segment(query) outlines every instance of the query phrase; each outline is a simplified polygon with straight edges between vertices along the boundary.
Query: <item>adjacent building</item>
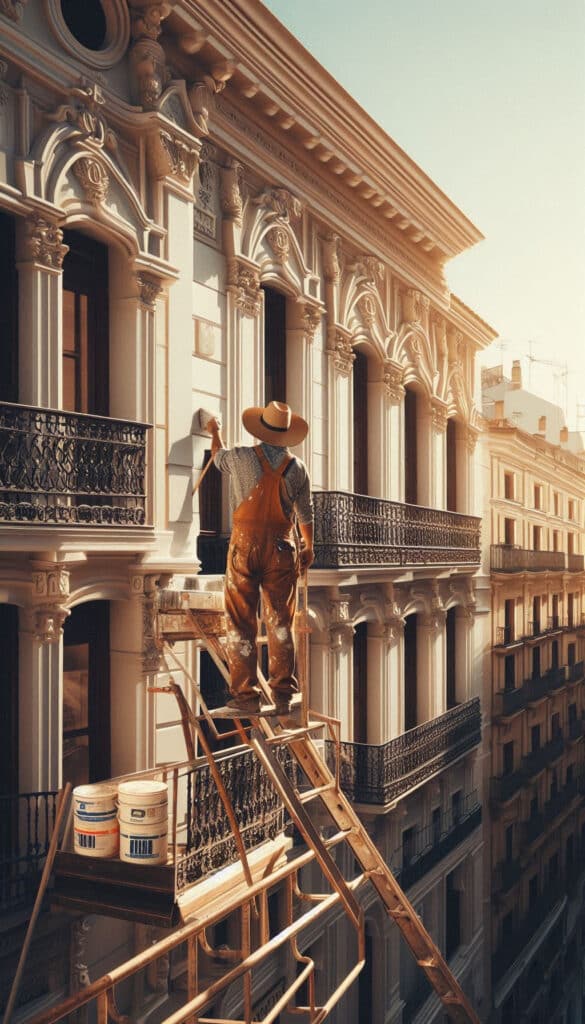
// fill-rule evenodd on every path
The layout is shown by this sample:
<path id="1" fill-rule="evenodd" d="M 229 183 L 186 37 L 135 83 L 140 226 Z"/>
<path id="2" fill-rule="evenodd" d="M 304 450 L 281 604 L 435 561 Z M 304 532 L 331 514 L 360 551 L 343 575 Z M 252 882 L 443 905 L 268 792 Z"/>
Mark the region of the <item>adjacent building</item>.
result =
<path id="1" fill-rule="evenodd" d="M 473 401 L 476 357 L 495 332 L 446 287 L 445 264 L 481 239 L 478 230 L 261 4 L 136 1 L 5 0 L 0 6 L 0 242 L 3 338 L 0 355 L 0 613 L 3 642 L 0 753 L 8 834 L 3 853 L 4 992 L 10 982 L 59 787 L 152 769 L 184 758 L 184 738 L 173 698 L 146 689 L 163 678 L 156 614 L 162 593 L 221 586 L 229 524 L 228 500 L 212 470 L 195 500 L 190 492 L 209 455 L 195 415 L 200 406 L 220 411 L 229 443 L 240 441 L 242 409 L 284 399 L 312 424 L 300 452 L 311 472 L 315 503 L 317 559 L 309 577 L 311 704 L 341 721 L 343 785 L 483 1018 L 490 1010 L 483 894 L 481 690 L 490 594 L 475 587 L 480 561 L 480 476 L 475 472 L 480 421 Z M 564 746 L 554 801 L 578 786 L 580 578 L 563 559 L 581 557 L 582 500 L 569 496 L 572 470 L 568 461 L 557 489 L 559 574 L 533 597 L 512 589 L 516 617 L 493 621 L 525 631 L 520 604 L 537 631 L 511 657 L 540 657 L 536 679 L 551 668 L 567 677 L 553 714 L 542 710 L 541 750 Z M 140 917 L 54 910 L 44 915 L 21 999 L 28 1013 L 84 983 L 153 939 Z M 442 1011 L 373 895 L 366 907 L 367 968 L 330 1019 L 391 1024 L 442 1021 Z M 132 994 L 135 1017 L 157 1000 L 179 999 L 185 964 L 171 961 Z M 326 988 L 329 971 L 347 955 L 343 929 L 334 915 L 323 933 L 309 938 Z M 210 704 L 224 697 L 212 664 L 195 643 L 183 641 L 176 649 Z M 275 961 L 252 995 L 260 1007 L 278 987 L 282 965 Z M 508 692 L 508 648 L 503 644 L 497 687 Z M 553 471 L 535 481 L 547 503 Z M 546 554 L 544 511 L 533 516 Z M 176 673 L 192 703 L 197 699 L 193 683 Z M 242 1012 L 234 994 L 217 1011 Z M 207 885 L 219 865 L 206 856 Z M 575 859 L 582 837 L 576 822 L 572 850 Z"/>
<path id="2" fill-rule="evenodd" d="M 489 936 L 491 943 L 491 982 L 495 1021 L 507 1024 L 516 1020 L 574 1022 L 583 1020 L 583 940 L 585 809 L 583 801 L 585 689 L 584 650 L 585 452 L 572 450 L 561 410 L 545 403 L 522 388 L 521 363 L 515 362 L 508 380 L 500 367 L 482 371 L 482 399 L 485 424 L 482 439 L 487 501 L 484 518 L 485 573 L 491 587 L 491 646 L 487 655 L 485 711 L 490 720 L 491 745 L 485 744 L 486 818 L 487 900 L 492 908 Z"/>

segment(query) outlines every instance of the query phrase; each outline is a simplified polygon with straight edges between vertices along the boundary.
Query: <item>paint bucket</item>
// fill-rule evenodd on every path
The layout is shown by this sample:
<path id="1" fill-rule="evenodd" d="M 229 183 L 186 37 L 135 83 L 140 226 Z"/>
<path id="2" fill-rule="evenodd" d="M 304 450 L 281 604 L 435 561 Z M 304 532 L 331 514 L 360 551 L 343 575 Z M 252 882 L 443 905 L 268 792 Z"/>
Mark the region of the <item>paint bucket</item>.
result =
<path id="1" fill-rule="evenodd" d="M 142 822 L 132 821 L 128 822 L 120 817 L 119 821 L 120 839 L 120 860 L 134 864 L 153 865 L 166 863 L 168 843 L 168 822 Z"/>
<path id="2" fill-rule="evenodd" d="M 148 780 L 136 780 L 120 784 L 119 791 L 118 813 L 120 834 L 120 859 L 126 862 L 155 865 L 166 863 L 168 843 L 168 787 L 165 783 Z"/>
<path id="3" fill-rule="evenodd" d="M 166 783 L 147 780 L 135 780 L 120 784 L 118 792 L 119 817 L 127 822 L 148 822 L 152 823 L 166 822 L 168 818 L 168 788 Z"/>
<path id="4" fill-rule="evenodd" d="M 81 855 L 105 858 L 112 857 L 118 853 L 119 841 L 119 832 L 116 801 L 117 791 L 115 786 L 103 784 L 77 786 L 73 791 L 74 819 L 74 851 Z"/>

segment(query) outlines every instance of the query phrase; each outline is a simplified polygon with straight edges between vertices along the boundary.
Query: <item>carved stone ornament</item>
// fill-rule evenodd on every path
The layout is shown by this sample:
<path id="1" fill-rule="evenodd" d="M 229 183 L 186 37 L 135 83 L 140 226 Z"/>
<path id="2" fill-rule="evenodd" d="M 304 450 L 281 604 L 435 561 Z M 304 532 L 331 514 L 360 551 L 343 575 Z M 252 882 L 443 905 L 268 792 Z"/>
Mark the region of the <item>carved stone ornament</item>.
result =
<path id="1" fill-rule="evenodd" d="M 89 956 L 87 948 L 89 933 L 91 929 L 91 920 L 86 917 L 81 917 L 74 922 L 71 929 L 70 963 L 70 980 L 72 992 L 77 992 L 91 984 L 87 961 Z"/>
<path id="2" fill-rule="evenodd" d="M 197 166 L 199 155 L 198 148 L 191 146 L 165 130 L 159 131 L 159 137 L 163 153 L 165 154 L 168 174 L 181 180 L 186 184 L 190 183 Z"/>
<path id="3" fill-rule="evenodd" d="M 430 407 L 431 419 L 434 430 L 438 433 L 443 433 L 447 428 L 448 416 L 446 407 L 443 403 L 433 400 Z"/>
<path id="4" fill-rule="evenodd" d="M 376 317 L 376 304 L 372 295 L 368 293 L 364 293 L 358 300 L 357 305 L 362 321 L 367 327 L 371 327 L 375 321 Z"/>
<path id="5" fill-rule="evenodd" d="M 33 630 L 35 638 L 42 643 L 58 643 L 60 640 L 64 623 L 71 611 L 63 606 L 51 605 L 46 607 L 41 607 L 34 610 L 33 615 Z"/>
<path id="6" fill-rule="evenodd" d="M 402 318 L 404 322 L 413 323 L 420 323 L 422 320 L 425 306 L 424 297 L 420 291 L 412 288 L 408 288 L 401 291 L 402 305 Z"/>
<path id="7" fill-rule="evenodd" d="M 474 428 L 469 427 L 467 431 L 466 442 L 468 451 L 470 455 L 473 455 L 475 451 L 479 436 L 479 431 Z"/>
<path id="8" fill-rule="evenodd" d="M 59 227 L 35 213 L 26 223 L 25 250 L 28 258 L 50 268 L 61 269 L 65 255 L 69 252 L 69 247 L 62 243 L 63 233 Z"/>
<path id="9" fill-rule="evenodd" d="M 299 199 L 288 191 L 282 188 L 271 188 L 265 190 L 258 196 L 253 201 L 255 205 L 262 206 L 269 210 L 273 211 L 279 217 L 287 221 L 294 221 L 300 219 L 303 207 Z"/>
<path id="10" fill-rule="evenodd" d="M 383 379 L 385 394 L 388 399 L 395 403 L 401 402 L 405 394 L 405 389 L 403 385 L 404 373 L 403 367 L 391 361 L 385 361 L 383 369 Z"/>
<path id="11" fill-rule="evenodd" d="M 432 321 L 434 325 L 437 350 L 438 355 L 444 358 L 448 355 L 447 336 L 447 328 L 445 319 L 442 315 L 435 311 L 432 315 Z"/>
<path id="12" fill-rule="evenodd" d="M 221 188 L 220 199 L 223 216 L 240 225 L 242 220 L 243 203 L 240 180 L 242 165 L 234 159 L 230 159 L 226 165 L 221 168 Z"/>
<path id="13" fill-rule="evenodd" d="M 131 14 L 131 32 L 134 39 L 146 38 L 157 40 L 162 30 L 161 25 L 162 20 L 170 13 L 172 4 L 153 0 L 134 0 L 130 8 Z"/>
<path id="14" fill-rule="evenodd" d="M 158 296 L 162 289 L 162 285 L 159 279 L 144 272 L 139 272 L 137 276 L 140 292 L 140 300 L 143 305 L 150 309 L 154 309 Z"/>
<path id="15" fill-rule="evenodd" d="M 332 624 L 329 628 L 330 640 L 329 647 L 332 652 L 337 653 L 350 647 L 356 630 L 350 622 L 340 622 Z"/>
<path id="16" fill-rule="evenodd" d="M 105 105 L 106 101 L 100 86 L 96 83 L 72 88 L 70 92 L 71 102 L 62 105 L 49 116 L 47 120 L 61 124 L 67 121 L 74 129 L 74 135 L 85 142 L 89 142 L 101 149 L 115 150 L 117 146 L 117 140 L 115 134 L 109 127 L 103 115 L 102 109 Z"/>
<path id="17" fill-rule="evenodd" d="M 238 257 L 228 260 L 228 290 L 234 293 L 236 306 L 245 316 L 254 317 L 260 313 L 262 302 L 260 288 L 260 272 L 256 266 L 245 263 Z"/>
<path id="18" fill-rule="evenodd" d="M 144 672 L 148 674 L 156 673 L 160 670 L 162 661 L 162 645 L 158 636 L 159 576 L 146 574 L 142 578 L 142 586 L 140 590 L 139 574 L 131 575 L 130 583 L 132 595 L 142 599 L 143 643 L 142 659 Z"/>
<path id="19" fill-rule="evenodd" d="M 134 98 L 143 107 L 148 110 L 154 109 L 169 78 L 164 50 L 160 44 L 149 35 L 144 35 L 136 41 L 130 49 L 129 57 Z"/>
<path id="20" fill-rule="evenodd" d="M 383 621 L 383 638 L 386 644 L 390 646 L 394 646 L 402 639 L 404 632 L 405 622 L 403 618 L 397 615 L 393 615 Z"/>
<path id="21" fill-rule="evenodd" d="M 215 95 L 221 92 L 225 87 L 225 82 L 219 82 L 210 75 L 205 74 L 202 79 L 192 84 L 188 91 L 188 96 L 195 122 L 202 135 L 209 135 L 209 114 Z"/>
<path id="22" fill-rule="evenodd" d="M 6 16 L 17 23 L 20 19 L 27 1 L 28 0 L 0 0 L 0 13 Z"/>
<path id="23" fill-rule="evenodd" d="M 32 574 L 33 596 L 36 600 L 53 600 L 58 601 L 64 597 L 69 597 L 69 581 L 70 575 L 68 571 L 64 569 L 62 565 L 56 564 L 54 567 L 42 569 L 35 569 Z"/>
<path id="24" fill-rule="evenodd" d="M 275 259 L 277 263 L 282 264 L 286 263 L 288 259 L 290 248 L 290 239 L 287 232 L 283 227 L 275 226 L 270 228 L 266 234 L 266 238 L 274 254 Z"/>
<path id="25" fill-rule="evenodd" d="M 305 303 L 302 316 L 302 319 L 305 335 L 310 342 L 313 341 L 317 330 L 321 322 L 322 316 L 322 312 L 320 308 L 310 303 Z"/>
<path id="26" fill-rule="evenodd" d="M 358 273 L 371 283 L 382 282 L 384 275 L 384 264 L 376 257 L 372 255 L 362 255 L 355 260 L 355 268 Z"/>
<path id="27" fill-rule="evenodd" d="M 332 232 L 322 238 L 323 260 L 323 272 L 326 280 L 336 283 L 339 281 L 341 269 L 339 251 L 340 237 Z"/>
<path id="28" fill-rule="evenodd" d="M 349 376 L 352 370 L 352 365 L 356 358 L 352 348 L 351 337 L 338 328 L 333 328 L 330 335 L 328 351 L 333 360 L 335 369 L 344 376 Z"/>
<path id="29" fill-rule="evenodd" d="M 96 206 L 101 205 L 106 201 L 109 189 L 109 176 L 102 164 L 96 159 L 89 157 L 82 157 L 73 164 L 72 170 L 80 183 L 88 202 Z"/>

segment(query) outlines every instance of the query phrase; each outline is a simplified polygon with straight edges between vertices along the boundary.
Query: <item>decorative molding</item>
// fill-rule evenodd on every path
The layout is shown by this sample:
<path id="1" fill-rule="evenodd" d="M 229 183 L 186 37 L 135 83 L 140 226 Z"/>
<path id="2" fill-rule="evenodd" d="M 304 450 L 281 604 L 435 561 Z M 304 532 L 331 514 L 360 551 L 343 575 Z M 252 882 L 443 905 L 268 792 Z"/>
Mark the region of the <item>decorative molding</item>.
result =
<path id="1" fill-rule="evenodd" d="M 385 394 L 388 399 L 395 403 L 399 403 L 403 400 L 405 393 L 405 388 L 403 384 L 404 376 L 404 370 L 402 366 L 392 361 L 385 361 L 383 365 L 383 381 Z"/>
<path id="2" fill-rule="evenodd" d="M 143 305 L 150 309 L 154 309 L 158 296 L 162 290 L 162 284 L 159 279 L 142 271 L 137 274 L 137 279 L 140 291 L 140 300 Z"/>
<path id="3" fill-rule="evenodd" d="M 166 173 L 181 180 L 186 184 L 189 184 L 198 165 L 199 155 L 199 148 L 188 144 L 166 130 L 160 129 L 159 134 L 161 148 L 167 168 Z"/>
<path id="4" fill-rule="evenodd" d="M 433 429 L 438 433 L 443 433 L 447 430 L 448 416 L 447 408 L 443 403 L 436 399 L 432 399 L 430 403 L 430 412 Z"/>
<path id="5" fill-rule="evenodd" d="M 130 7 L 131 19 L 131 32 L 134 39 L 148 38 L 156 41 L 162 32 L 161 22 L 171 11 L 171 3 L 162 3 L 158 0 L 134 0 Z"/>
<path id="6" fill-rule="evenodd" d="M 384 642 L 391 648 L 400 642 L 404 635 L 405 621 L 400 615 L 391 615 L 383 621 L 382 625 Z"/>
<path id="7" fill-rule="evenodd" d="M 262 206 L 273 212 L 279 217 L 288 222 L 299 220 L 302 214 L 303 207 L 301 201 L 295 196 L 287 190 L 282 188 L 267 188 L 252 200 L 255 205 Z"/>
<path id="8" fill-rule="evenodd" d="M 287 231 L 282 226 L 272 226 L 266 233 L 266 238 L 273 251 L 276 262 L 282 264 L 287 262 L 290 250 L 290 239 Z"/>
<path id="9" fill-rule="evenodd" d="M 166 54 L 158 41 L 161 31 L 161 23 L 171 10 L 171 3 L 162 3 L 157 0 L 134 0 L 131 6 L 131 32 L 134 42 L 129 52 L 131 74 L 135 95 L 141 105 L 146 109 L 154 109 L 170 76 L 166 64 Z"/>
<path id="10" fill-rule="evenodd" d="M 302 320 L 304 332 L 309 342 L 313 341 L 317 330 L 321 322 L 322 316 L 322 312 L 321 308 L 309 302 L 305 302 L 303 305 Z"/>
<path id="11" fill-rule="evenodd" d="M 70 29 L 64 17 L 61 0 L 44 0 L 44 9 L 49 26 L 61 49 L 74 57 L 84 68 L 91 67 L 101 72 L 113 67 L 124 58 L 130 41 L 130 16 L 126 0 L 109 0 L 100 4 L 105 20 L 105 36 L 102 46 L 98 49 L 92 49 L 83 45 Z"/>
<path id="12" fill-rule="evenodd" d="M 12 20 L 18 22 L 22 16 L 25 7 L 28 0 L 0 0 L 0 13 Z"/>
<path id="13" fill-rule="evenodd" d="M 70 248 L 62 242 L 63 232 L 58 226 L 35 213 L 26 222 L 26 235 L 24 241 L 25 254 L 28 258 L 49 268 L 61 270 L 64 258 Z"/>
<path id="14" fill-rule="evenodd" d="M 188 96 L 196 126 L 202 135 L 209 135 L 209 116 L 210 110 L 215 101 L 215 96 L 225 88 L 225 81 L 219 81 L 210 74 L 205 74 L 202 79 L 195 82 L 189 87 Z"/>
<path id="15" fill-rule="evenodd" d="M 415 324 L 422 322 L 430 307 L 430 299 L 419 290 L 411 288 L 405 288 L 400 290 L 400 294 L 402 303 L 402 318 L 403 322 Z"/>
<path id="16" fill-rule="evenodd" d="M 382 261 L 373 255 L 365 254 L 358 257 L 353 264 L 353 269 L 361 276 L 367 280 L 370 284 L 374 285 L 383 281 L 384 275 L 384 265 Z"/>
<path id="17" fill-rule="evenodd" d="M 323 254 L 323 271 L 325 279 L 334 283 L 338 283 L 340 278 L 341 269 L 340 252 L 340 237 L 334 233 L 329 233 L 321 238 Z"/>
<path id="18" fill-rule="evenodd" d="M 80 183 L 88 202 L 95 206 L 103 204 L 107 199 L 110 181 L 108 173 L 99 161 L 92 157 L 82 157 L 73 164 L 72 171 Z"/>
<path id="19" fill-rule="evenodd" d="M 66 605 L 69 594 L 70 573 L 59 563 L 48 564 L 40 562 L 32 564 L 32 595 L 33 605 L 31 609 L 32 629 L 35 638 L 42 643 L 57 643 L 60 639 L 64 623 L 71 612 Z"/>
<path id="20" fill-rule="evenodd" d="M 70 102 L 61 105 L 52 114 L 48 115 L 48 121 L 60 124 L 66 122 L 70 124 L 74 130 L 73 135 L 86 144 L 91 143 L 100 149 L 117 150 L 117 139 L 103 115 L 102 110 L 107 104 L 101 88 L 97 83 L 93 84 L 75 87 L 70 90 Z"/>
<path id="21" fill-rule="evenodd" d="M 70 982 L 71 992 L 75 993 L 90 985 L 90 979 L 87 961 L 87 952 L 88 938 L 92 925 L 91 919 L 87 917 L 80 917 L 74 921 L 71 930 L 70 959 Z"/>
<path id="22" fill-rule="evenodd" d="M 262 305 L 262 299 L 260 289 L 260 271 L 255 265 L 244 261 L 239 257 L 234 257 L 228 260 L 228 290 L 234 294 L 236 307 L 246 316 L 253 317 L 259 315 Z"/>
<path id="23" fill-rule="evenodd" d="M 223 215 L 226 219 L 233 220 L 239 227 L 242 221 L 243 203 L 241 191 L 241 174 L 243 167 L 237 160 L 230 158 L 225 166 L 220 168 L 221 184 L 220 201 Z"/>
<path id="24" fill-rule="evenodd" d="M 361 316 L 362 320 L 367 327 L 371 327 L 374 323 L 376 318 L 376 304 L 373 295 L 368 292 L 361 295 L 357 302 L 357 307 Z"/>
<path id="25" fill-rule="evenodd" d="M 332 327 L 329 333 L 329 338 L 328 353 L 332 357 L 335 369 L 341 374 L 345 376 L 349 376 L 352 370 L 353 363 L 356 358 L 352 348 L 351 337 L 338 327 Z"/>
<path id="26" fill-rule="evenodd" d="M 465 440 L 466 440 L 467 449 L 470 455 L 474 454 L 476 449 L 477 443 L 479 439 L 479 432 L 476 428 L 468 427 L 466 436 Z"/>

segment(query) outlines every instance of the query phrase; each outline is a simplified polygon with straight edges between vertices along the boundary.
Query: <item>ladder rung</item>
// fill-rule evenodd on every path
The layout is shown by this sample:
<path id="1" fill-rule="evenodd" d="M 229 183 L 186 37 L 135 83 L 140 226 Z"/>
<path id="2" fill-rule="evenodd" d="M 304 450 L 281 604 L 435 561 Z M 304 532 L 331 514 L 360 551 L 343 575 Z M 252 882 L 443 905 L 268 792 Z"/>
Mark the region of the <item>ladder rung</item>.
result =
<path id="1" fill-rule="evenodd" d="M 327 849 L 330 847 L 335 845 L 340 842 L 344 841 L 347 837 L 353 830 L 351 828 L 346 830 L 341 830 L 336 833 L 332 836 L 328 838 L 323 840 L 323 844 Z"/>
<path id="2" fill-rule="evenodd" d="M 313 789 L 301 792 L 296 791 L 297 797 L 301 803 L 306 803 L 320 796 L 324 793 L 336 789 L 335 781 L 331 781 L 320 787 L 317 787 Z"/>
<path id="3" fill-rule="evenodd" d="M 265 737 L 265 741 L 269 746 L 289 743 L 310 735 L 313 732 L 320 731 L 323 727 L 321 723 L 312 723 L 307 726 L 289 729 L 284 729 L 280 732 L 269 737 Z"/>
<path id="4" fill-rule="evenodd" d="M 429 969 L 435 969 L 439 967 L 439 964 L 436 958 L 430 957 L 425 959 L 426 958 L 418 959 L 417 962 L 418 966 Z"/>

